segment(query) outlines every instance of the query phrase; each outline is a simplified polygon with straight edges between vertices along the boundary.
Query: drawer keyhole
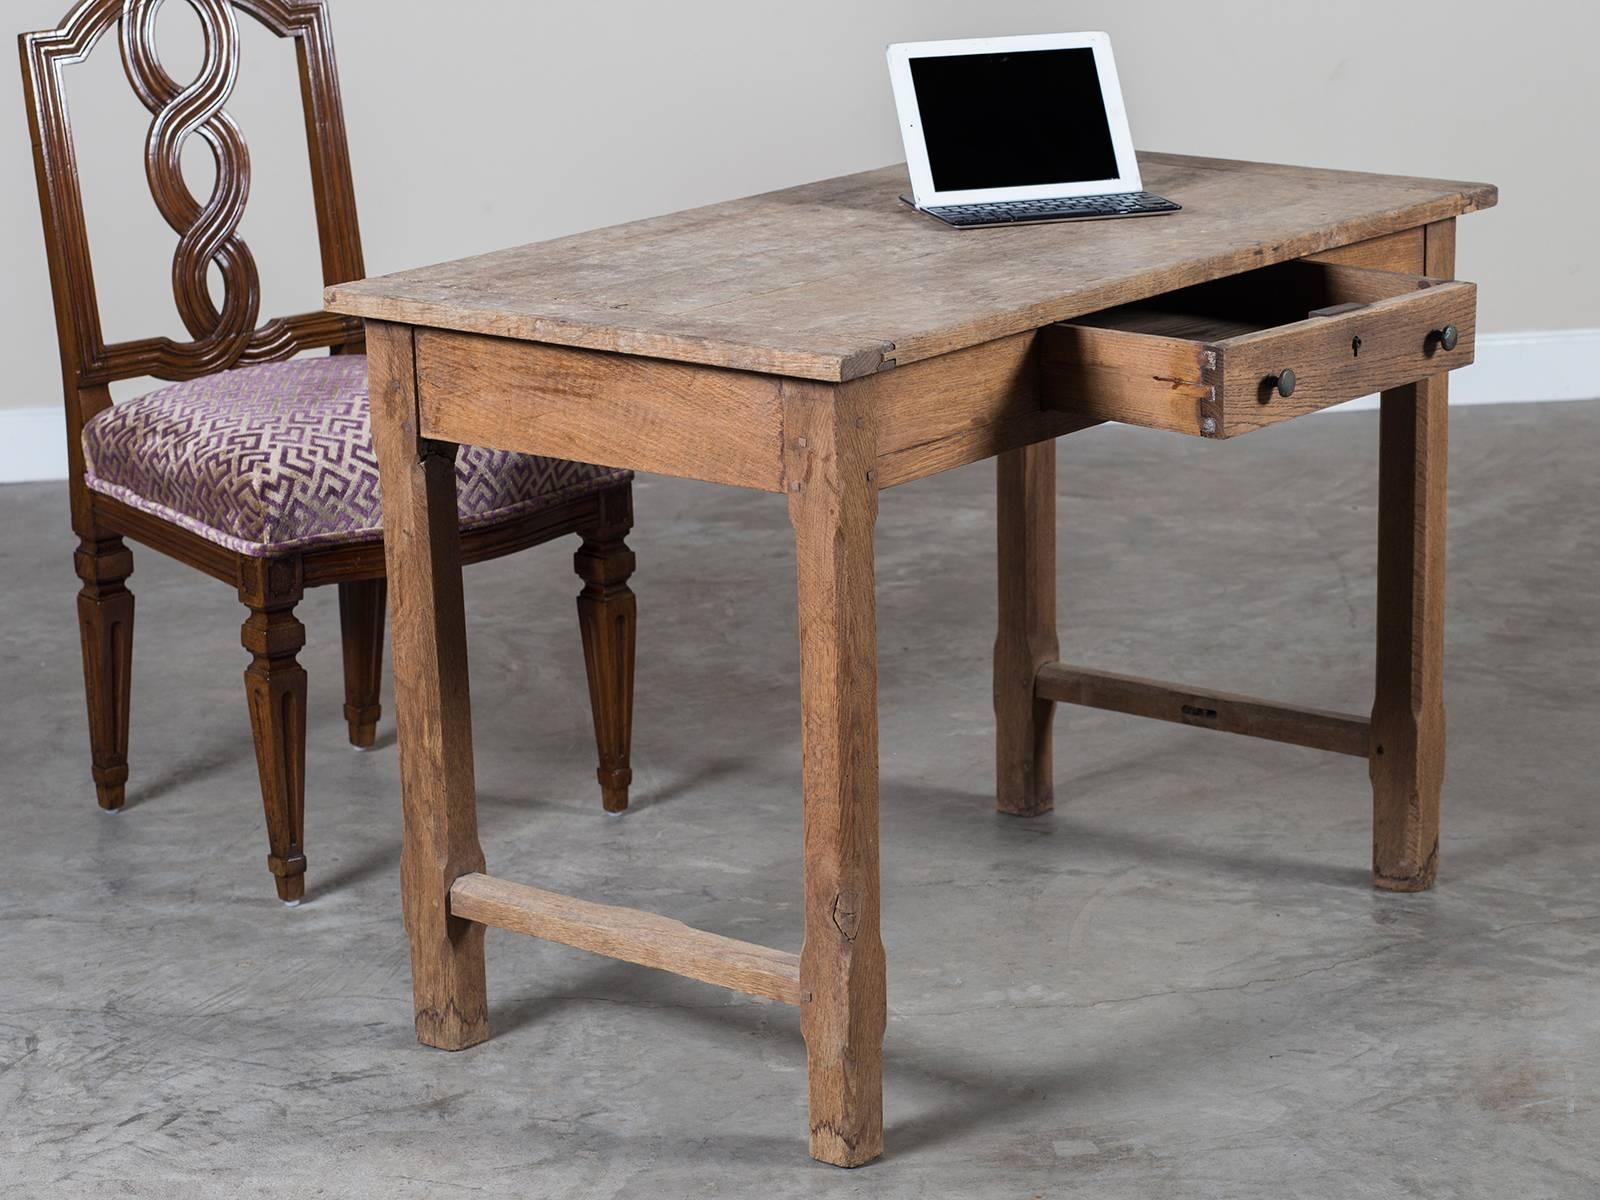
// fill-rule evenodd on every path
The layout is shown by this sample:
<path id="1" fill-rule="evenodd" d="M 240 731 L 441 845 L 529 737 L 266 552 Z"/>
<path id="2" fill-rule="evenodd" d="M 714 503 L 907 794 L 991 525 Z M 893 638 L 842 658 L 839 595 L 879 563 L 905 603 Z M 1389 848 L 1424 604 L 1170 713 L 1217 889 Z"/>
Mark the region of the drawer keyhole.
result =
<path id="1" fill-rule="evenodd" d="M 1353 356 L 1358 358 L 1362 345 L 1362 341 L 1361 336 L 1357 335 L 1353 337 L 1351 345 Z"/>

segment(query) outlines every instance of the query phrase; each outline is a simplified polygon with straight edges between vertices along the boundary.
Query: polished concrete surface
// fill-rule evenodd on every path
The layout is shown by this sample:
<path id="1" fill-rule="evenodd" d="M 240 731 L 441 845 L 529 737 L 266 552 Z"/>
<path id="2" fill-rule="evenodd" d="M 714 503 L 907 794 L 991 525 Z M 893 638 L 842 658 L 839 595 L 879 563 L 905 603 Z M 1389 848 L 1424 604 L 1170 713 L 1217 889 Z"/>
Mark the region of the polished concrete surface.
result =
<path id="1" fill-rule="evenodd" d="M 1454 418 L 1447 676 L 1450 746 L 1439 888 L 1413 897 L 1370 890 L 1367 772 L 1358 760 L 1087 710 L 1063 710 L 1056 725 L 1058 811 L 1035 821 L 994 815 L 988 656 L 993 633 L 993 466 L 984 464 L 885 494 L 879 530 L 884 935 L 890 966 L 885 1158 L 853 1173 L 806 1158 L 804 1060 L 795 1010 L 509 934 L 488 935 L 493 1041 L 454 1056 L 415 1044 L 397 892 L 398 787 L 389 698 L 376 753 L 344 745 L 334 594 L 324 589 L 304 604 L 311 685 L 307 904 L 289 911 L 274 899 L 243 695 L 238 603 L 229 590 L 140 550 L 130 805 L 116 818 L 97 811 L 88 772 L 64 487 L 0 488 L 0 739 L 0 1195 L 22 1197 L 811 1197 L 1579 1198 L 1600 1194 L 1600 403 L 1457 410 Z M 638 483 L 640 644 L 634 811 L 609 819 L 599 811 L 567 544 L 472 569 L 467 576 L 481 818 L 490 869 L 513 879 L 669 914 L 749 941 L 800 946 L 797 660 L 791 550 L 783 499 L 653 478 Z M 1371 702 L 1376 417 L 1358 413 L 1304 421 L 1225 444 L 1109 427 L 1061 443 L 1060 605 L 1065 656 L 1076 662 L 1359 712 Z"/>

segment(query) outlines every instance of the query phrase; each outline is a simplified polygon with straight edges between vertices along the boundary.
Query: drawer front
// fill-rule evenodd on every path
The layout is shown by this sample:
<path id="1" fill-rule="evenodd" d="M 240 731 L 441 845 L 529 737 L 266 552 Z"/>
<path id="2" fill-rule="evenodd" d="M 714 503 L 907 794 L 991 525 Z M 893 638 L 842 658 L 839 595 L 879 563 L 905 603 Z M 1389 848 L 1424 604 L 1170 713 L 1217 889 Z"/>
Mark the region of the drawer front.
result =
<path id="1" fill-rule="evenodd" d="M 1296 262 L 1242 275 L 1154 300 L 1049 327 L 1040 333 L 1040 362 L 1045 406 L 1075 414 L 1217 438 L 1230 437 L 1367 394 L 1408 384 L 1473 362 L 1476 292 L 1473 284 L 1322 263 Z"/>

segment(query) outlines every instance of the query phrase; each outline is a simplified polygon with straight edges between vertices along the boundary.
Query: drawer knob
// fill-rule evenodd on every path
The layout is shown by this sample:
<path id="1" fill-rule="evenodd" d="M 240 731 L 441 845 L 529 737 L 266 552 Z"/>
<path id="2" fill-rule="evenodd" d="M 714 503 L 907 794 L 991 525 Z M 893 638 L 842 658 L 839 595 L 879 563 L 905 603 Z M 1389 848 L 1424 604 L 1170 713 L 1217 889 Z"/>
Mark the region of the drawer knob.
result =
<path id="1" fill-rule="evenodd" d="M 1297 382 L 1295 371 L 1286 367 L 1275 375 L 1267 377 L 1266 382 L 1268 391 L 1262 402 L 1269 400 L 1274 391 L 1279 396 L 1285 398 L 1291 397 L 1295 390 Z"/>
<path id="2" fill-rule="evenodd" d="M 1448 352 L 1456 349 L 1459 339 L 1459 330 L 1454 324 L 1449 324 L 1439 330 L 1433 331 L 1430 335 L 1430 340 L 1436 342 L 1439 347 Z"/>

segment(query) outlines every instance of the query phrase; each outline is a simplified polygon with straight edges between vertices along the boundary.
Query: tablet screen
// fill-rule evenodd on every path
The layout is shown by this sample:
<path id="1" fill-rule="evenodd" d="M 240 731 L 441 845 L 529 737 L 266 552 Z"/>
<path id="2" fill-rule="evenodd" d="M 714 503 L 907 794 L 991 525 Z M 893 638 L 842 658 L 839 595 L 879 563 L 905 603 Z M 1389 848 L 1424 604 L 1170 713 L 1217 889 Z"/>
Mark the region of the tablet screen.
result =
<path id="1" fill-rule="evenodd" d="M 1090 182 L 1120 177 L 1093 48 L 1084 47 L 912 58 L 909 65 L 934 186 L 938 192 Z"/>

